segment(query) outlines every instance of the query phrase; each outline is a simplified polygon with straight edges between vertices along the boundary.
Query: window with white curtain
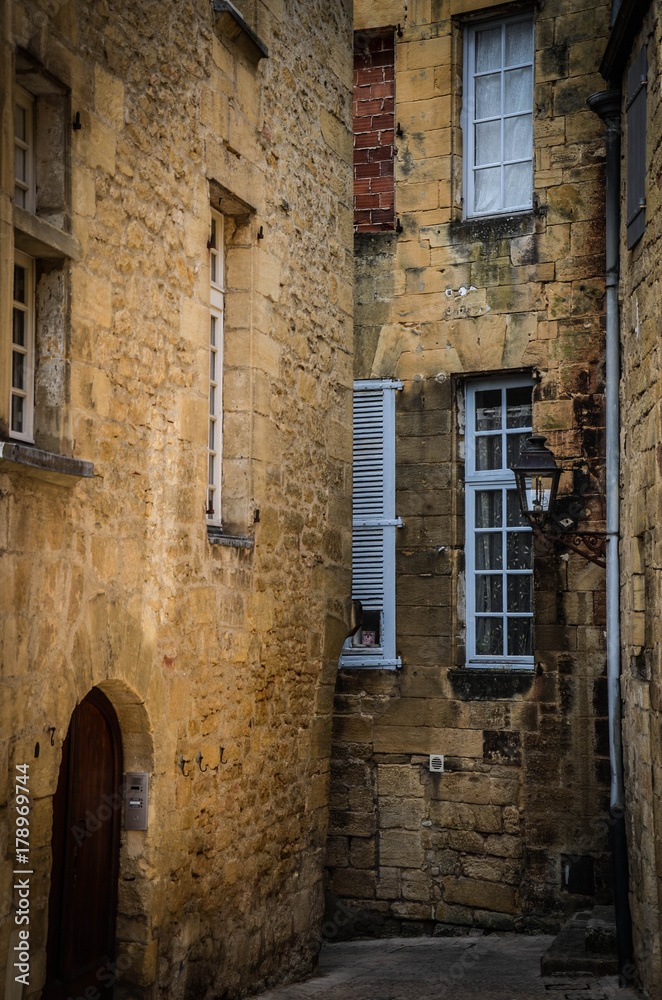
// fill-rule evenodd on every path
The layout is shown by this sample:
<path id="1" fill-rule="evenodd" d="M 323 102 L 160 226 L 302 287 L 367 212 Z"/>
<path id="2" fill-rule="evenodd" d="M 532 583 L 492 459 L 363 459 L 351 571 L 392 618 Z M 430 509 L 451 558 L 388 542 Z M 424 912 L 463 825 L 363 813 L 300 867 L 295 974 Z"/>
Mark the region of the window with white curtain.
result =
<path id="1" fill-rule="evenodd" d="M 210 265 L 210 328 L 209 351 L 209 402 L 208 425 L 208 475 L 206 516 L 208 525 L 220 527 L 221 521 L 222 406 L 223 365 L 224 273 L 224 217 L 212 209 L 211 216 L 211 232 L 209 241 Z"/>
<path id="2" fill-rule="evenodd" d="M 533 16 L 529 14 L 476 24 L 467 27 L 465 35 L 463 132 L 464 138 L 464 195 L 466 216 L 481 216 L 530 209 L 532 205 L 533 181 L 533 85 L 534 33 Z"/>
<path id="3" fill-rule="evenodd" d="M 466 549 L 467 667 L 533 668 L 533 578 L 531 529 L 520 511 L 512 466 L 518 458 L 522 444 L 532 432 L 532 382 L 525 379 L 510 378 L 469 383 L 467 387 L 465 488 L 466 494 Z"/>

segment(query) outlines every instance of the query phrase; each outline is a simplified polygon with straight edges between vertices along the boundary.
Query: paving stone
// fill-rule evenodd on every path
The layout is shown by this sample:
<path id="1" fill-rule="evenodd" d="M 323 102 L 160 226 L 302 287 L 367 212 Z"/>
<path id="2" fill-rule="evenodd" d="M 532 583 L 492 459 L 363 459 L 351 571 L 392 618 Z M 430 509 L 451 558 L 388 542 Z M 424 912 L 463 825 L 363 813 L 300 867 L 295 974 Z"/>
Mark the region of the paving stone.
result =
<path id="1" fill-rule="evenodd" d="M 261 995 L 261 1000 L 384 1000 L 536 1000 L 638 1000 L 641 995 L 634 989 L 619 989 L 617 977 L 563 976 L 540 977 L 540 959 L 552 940 L 551 936 L 504 934 L 478 935 L 472 934 L 461 938 L 398 938 L 325 944 L 320 955 L 319 975 L 304 983 L 283 986 Z"/>

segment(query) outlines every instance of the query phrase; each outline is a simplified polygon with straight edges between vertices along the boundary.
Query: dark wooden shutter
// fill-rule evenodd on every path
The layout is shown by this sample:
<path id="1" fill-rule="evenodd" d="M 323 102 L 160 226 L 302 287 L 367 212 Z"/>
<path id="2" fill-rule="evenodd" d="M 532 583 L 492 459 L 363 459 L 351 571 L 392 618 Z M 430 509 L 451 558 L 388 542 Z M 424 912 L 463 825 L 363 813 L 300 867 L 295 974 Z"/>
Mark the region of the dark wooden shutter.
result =
<path id="1" fill-rule="evenodd" d="M 628 72 L 627 85 L 627 213 L 626 220 L 628 249 L 634 246 L 645 231 L 646 131 L 647 50 L 643 45 Z"/>

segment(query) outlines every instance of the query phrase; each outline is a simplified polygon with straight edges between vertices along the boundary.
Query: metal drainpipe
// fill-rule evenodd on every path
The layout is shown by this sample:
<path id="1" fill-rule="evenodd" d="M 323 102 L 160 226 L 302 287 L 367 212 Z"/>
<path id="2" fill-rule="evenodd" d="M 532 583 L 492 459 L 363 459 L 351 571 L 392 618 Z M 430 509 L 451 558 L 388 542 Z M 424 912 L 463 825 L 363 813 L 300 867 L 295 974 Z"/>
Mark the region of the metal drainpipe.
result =
<path id="1" fill-rule="evenodd" d="M 621 649 L 620 638 L 619 493 L 620 459 L 619 396 L 620 370 L 619 279 L 620 227 L 620 175 L 621 91 L 609 90 L 592 95 L 586 103 L 606 124 L 606 366 L 605 389 L 606 423 L 606 509 L 607 528 L 606 591 L 608 711 L 611 776 L 610 795 L 610 819 L 614 873 L 614 890 L 620 986 L 629 985 L 634 977 L 631 916 L 629 902 L 629 873 L 625 818 L 622 737 L 622 712 L 620 684 Z"/>

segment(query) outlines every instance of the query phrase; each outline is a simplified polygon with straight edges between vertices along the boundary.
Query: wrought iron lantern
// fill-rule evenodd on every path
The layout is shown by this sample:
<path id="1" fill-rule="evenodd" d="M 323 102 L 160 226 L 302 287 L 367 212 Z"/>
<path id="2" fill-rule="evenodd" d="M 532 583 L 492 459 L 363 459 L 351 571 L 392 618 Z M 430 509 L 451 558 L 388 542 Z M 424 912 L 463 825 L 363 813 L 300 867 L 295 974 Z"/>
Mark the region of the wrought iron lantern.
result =
<path id="1" fill-rule="evenodd" d="M 536 535 L 551 549 L 556 541 L 598 565 L 605 567 L 606 532 L 598 531 L 578 531 L 578 522 L 587 519 L 590 514 L 578 496 L 572 495 L 558 497 L 558 488 L 562 470 L 557 464 L 553 453 L 545 445 L 546 438 L 541 435 L 531 435 L 523 446 L 518 460 L 510 467 L 514 474 L 521 511 Z"/>
<path id="2" fill-rule="evenodd" d="M 557 465 L 553 454 L 545 445 L 546 438 L 541 435 L 532 435 L 522 447 L 518 462 L 511 467 L 515 475 L 519 501 L 522 512 L 532 526 L 541 529 L 549 522 L 550 514 L 554 511 L 559 482 L 562 470 Z"/>

